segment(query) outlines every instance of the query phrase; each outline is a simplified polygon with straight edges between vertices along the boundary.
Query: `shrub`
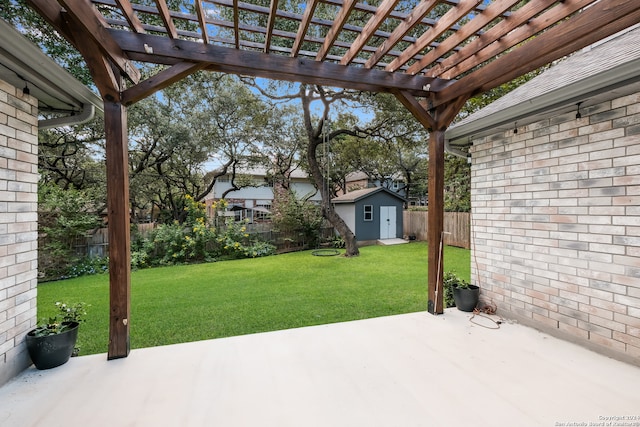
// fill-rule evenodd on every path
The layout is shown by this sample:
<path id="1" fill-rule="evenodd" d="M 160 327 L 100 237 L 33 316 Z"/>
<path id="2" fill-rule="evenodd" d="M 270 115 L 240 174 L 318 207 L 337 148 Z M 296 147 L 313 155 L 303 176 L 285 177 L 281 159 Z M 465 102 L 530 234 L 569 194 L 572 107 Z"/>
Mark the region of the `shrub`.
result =
<path id="1" fill-rule="evenodd" d="M 251 241 L 247 232 L 246 222 L 236 222 L 232 219 L 223 217 L 226 221 L 217 231 L 206 218 L 204 204 L 197 202 L 189 195 L 185 199 L 186 220 L 182 223 L 175 221 L 169 224 L 162 224 L 156 228 L 149 239 L 138 236 L 132 246 L 132 267 L 137 268 L 198 262 L 211 262 L 219 258 L 230 259 L 265 256 L 275 253 L 275 247 L 265 242 Z M 227 204 L 223 201 L 219 201 L 218 206 L 223 209 Z"/>
<path id="2" fill-rule="evenodd" d="M 67 274 L 65 274 L 63 278 L 70 278 L 103 273 L 108 272 L 109 262 L 109 257 L 83 257 L 74 263 L 68 270 Z"/>
<path id="3" fill-rule="evenodd" d="M 84 239 L 88 232 L 98 227 L 101 222 L 99 217 L 95 211 L 94 197 L 84 191 L 73 189 L 62 189 L 54 184 L 42 183 L 38 188 L 39 213 L 38 218 L 40 238 L 39 245 L 39 260 L 38 267 L 41 277 L 45 279 L 56 279 L 66 276 L 74 265 L 81 261 L 81 256 L 76 254 L 74 246 L 77 239 Z"/>
<path id="4" fill-rule="evenodd" d="M 312 201 L 299 198 L 292 190 L 281 189 L 275 193 L 272 208 L 272 220 L 275 228 L 281 230 L 302 230 L 304 237 L 304 241 L 308 242 L 310 247 L 315 247 L 319 239 L 319 233 L 323 220 L 320 206 Z"/>

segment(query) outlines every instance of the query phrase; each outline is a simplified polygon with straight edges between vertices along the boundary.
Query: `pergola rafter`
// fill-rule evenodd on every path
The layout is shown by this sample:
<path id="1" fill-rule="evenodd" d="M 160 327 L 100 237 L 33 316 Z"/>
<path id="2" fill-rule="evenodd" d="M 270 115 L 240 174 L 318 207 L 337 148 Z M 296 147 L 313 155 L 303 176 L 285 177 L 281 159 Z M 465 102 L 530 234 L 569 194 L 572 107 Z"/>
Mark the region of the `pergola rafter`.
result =
<path id="1" fill-rule="evenodd" d="M 442 265 L 439 250 L 443 233 L 444 132 L 469 98 L 489 90 L 640 22 L 640 0 L 532 0 L 524 4 L 515 0 L 379 0 L 378 5 L 350 0 L 308 0 L 303 10 L 285 9 L 292 6 L 273 0 L 268 5 L 262 0 L 188 0 L 180 10 L 172 10 L 165 0 L 142 4 L 129 0 L 28 0 L 31 5 L 83 54 L 105 103 L 107 150 L 111 296 L 109 358 L 126 357 L 129 351 L 130 275 L 126 107 L 200 69 L 359 90 L 392 93 L 429 131 L 429 243 L 428 312 L 442 313 Z M 141 82 L 135 62 L 167 65 L 165 69 Z"/>

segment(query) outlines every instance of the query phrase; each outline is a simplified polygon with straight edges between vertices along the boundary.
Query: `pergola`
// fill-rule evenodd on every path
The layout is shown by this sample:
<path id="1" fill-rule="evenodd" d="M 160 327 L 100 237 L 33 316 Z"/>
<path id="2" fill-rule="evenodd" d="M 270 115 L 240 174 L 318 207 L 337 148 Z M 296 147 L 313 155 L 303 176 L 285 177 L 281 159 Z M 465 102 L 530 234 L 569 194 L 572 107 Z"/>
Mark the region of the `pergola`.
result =
<path id="1" fill-rule="evenodd" d="M 640 1 L 634 0 L 379 0 L 360 2 L 353 0 L 310 0 L 292 3 L 278 0 L 195 0 L 183 2 L 189 5 L 172 11 L 166 0 L 28 0 L 31 6 L 82 53 L 104 102 L 107 171 L 110 271 L 110 316 L 109 359 L 125 357 L 129 354 L 130 261 L 127 107 L 196 71 L 205 70 L 366 91 L 391 93 L 429 130 L 428 311 L 433 314 L 442 313 L 442 265 L 439 248 L 443 230 L 444 133 L 467 100 L 640 22 Z M 136 62 L 166 65 L 156 74 L 142 81 Z"/>

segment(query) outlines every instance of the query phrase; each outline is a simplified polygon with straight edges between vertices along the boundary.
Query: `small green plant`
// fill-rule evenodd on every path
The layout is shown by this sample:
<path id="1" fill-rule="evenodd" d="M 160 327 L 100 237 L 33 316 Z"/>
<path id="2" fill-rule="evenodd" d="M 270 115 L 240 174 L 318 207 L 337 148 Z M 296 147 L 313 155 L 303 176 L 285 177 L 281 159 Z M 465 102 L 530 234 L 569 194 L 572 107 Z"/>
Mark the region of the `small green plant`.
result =
<path id="1" fill-rule="evenodd" d="M 76 304 L 69 304 L 62 302 L 56 302 L 57 311 L 56 315 L 47 319 L 36 327 L 32 335 L 38 337 L 53 335 L 62 333 L 72 328 L 72 323 L 75 322 L 80 323 L 84 322 L 87 313 L 86 309 L 89 305 L 82 302 L 74 303 Z"/>
<path id="2" fill-rule="evenodd" d="M 444 299 L 444 303 L 446 308 L 455 307 L 455 304 L 453 294 L 453 288 L 457 288 L 464 289 L 469 288 L 470 283 L 465 280 L 461 278 L 455 273 L 451 271 L 446 271 L 448 272 L 444 272 L 443 279 Z"/>
<path id="3" fill-rule="evenodd" d="M 344 239 L 340 236 L 337 236 L 337 235 L 332 238 L 331 243 L 334 248 L 339 248 L 337 249 L 344 248 L 345 248 L 345 243 Z"/>

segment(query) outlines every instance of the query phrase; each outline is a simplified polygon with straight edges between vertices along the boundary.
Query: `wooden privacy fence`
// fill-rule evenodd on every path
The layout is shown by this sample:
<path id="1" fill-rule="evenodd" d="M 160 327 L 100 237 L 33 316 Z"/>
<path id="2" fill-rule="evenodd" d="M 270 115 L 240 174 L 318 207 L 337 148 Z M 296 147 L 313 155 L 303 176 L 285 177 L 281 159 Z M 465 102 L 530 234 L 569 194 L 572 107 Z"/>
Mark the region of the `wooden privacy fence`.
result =
<path id="1" fill-rule="evenodd" d="M 470 249 L 471 238 L 470 233 L 470 213 L 466 212 L 444 212 L 444 244 L 447 245 Z M 427 241 L 427 211 L 413 211 L 405 210 L 403 213 L 403 236 L 415 236 L 416 240 Z"/>
<path id="2" fill-rule="evenodd" d="M 263 223 L 259 224 L 247 224 L 247 231 L 251 236 L 252 239 L 257 238 L 263 241 L 269 242 L 274 245 L 279 253 L 308 249 L 313 249 L 319 243 L 308 241 L 302 231 L 298 230 L 272 231 L 272 223 Z M 71 245 L 74 249 L 75 253 L 82 256 L 95 257 L 104 257 L 108 256 L 108 228 L 99 228 L 86 237 L 74 239 Z M 329 226 L 325 226 L 320 229 L 319 237 L 320 241 L 329 241 L 335 234 L 333 227 Z M 145 223 L 137 225 L 139 232 L 144 236 L 148 235 L 156 227 L 156 223 Z"/>
<path id="3" fill-rule="evenodd" d="M 108 248 L 109 244 L 108 239 L 108 228 L 99 228 L 87 236 L 75 239 L 71 244 L 76 254 L 83 256 L 87 256 L 92 258 L 97 257 L 104 257 L 108 256 Z M 137 225 L 138 231 L 144 236 L 151 232 L 156 227 L 156 223 L 142 223 Z"/>
<path id="4" fill-rule="evenodd" d="M 278 252 L 285 252 L 310 248 L 300 232 L 273 232 L 270 222 L 265 224 L 250 224 L 247 231 L 253 236 L 272 243 L 277 247 Z M 444 234 L 444 243 L 448 245 L 470 249 L 470 213 L 444 212 L 444 231 L 451 234 Z M 81 238 L 72 242 L 77 254 L 93 257 L 103 257 L 108 255 L 108 234 L 106 228 L 102 228 L 85 238 Z M 403 215 L 403 236 L 415 236 L 417 241 L 427 241 L 427 211 L 414 211 L 404 210 Z M 322 227 L 320 235 L 321 242 L 329 239 L 334 235 L 333 227 Z M 138 224 L 138 230 L 144 235 L 152 231 L 155 226 L 152 222 L 145 224 Z"/>

